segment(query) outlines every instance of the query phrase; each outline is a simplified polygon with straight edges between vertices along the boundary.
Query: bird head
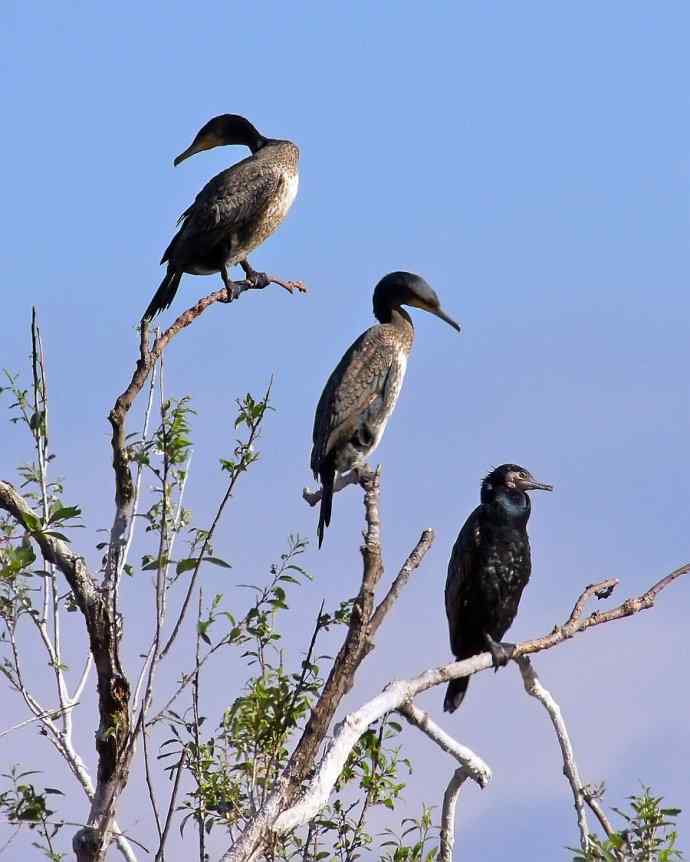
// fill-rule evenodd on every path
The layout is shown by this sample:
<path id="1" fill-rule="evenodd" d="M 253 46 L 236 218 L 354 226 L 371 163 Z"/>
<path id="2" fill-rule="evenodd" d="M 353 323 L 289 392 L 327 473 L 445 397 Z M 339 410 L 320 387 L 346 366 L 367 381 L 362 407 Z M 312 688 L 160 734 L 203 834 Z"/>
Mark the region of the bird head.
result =
<path id="1" fill-rule="evenodd" d="M 399 271 L 388 274 L 380 280 L 375 289 L 373 298 L 374 314 L 380 322 L 387 322 L 390 318 L 390 310 L 403 305 L 419 308 L 440 318 L 459 332 L 461 326 L 443 311 L 436 293 L 424 279 L 413 273 Z"/>
<path id="2" fill-rule="evenodd" d="M 501 489 L 515 490 L 522 492 L 538 490 L 552 491 L 554 486 L 537 481 L 527 469 L 515 464 L 504 464 L 492 470 L 485 478 L 482 483 L 482 501 L 491 496 Z"/>
<path id="3" fill-rule="evenodd" d="M 246 145 L 254 153 L 264 144 L 266 140 L 248 120 L 241 116 L 230 114 L 225 114 L 213 118 L 201 128 L 188 148 L 175 158 L 174 165 L 179 165 L 182 161 L 199 152 L 226 145 Z"/>

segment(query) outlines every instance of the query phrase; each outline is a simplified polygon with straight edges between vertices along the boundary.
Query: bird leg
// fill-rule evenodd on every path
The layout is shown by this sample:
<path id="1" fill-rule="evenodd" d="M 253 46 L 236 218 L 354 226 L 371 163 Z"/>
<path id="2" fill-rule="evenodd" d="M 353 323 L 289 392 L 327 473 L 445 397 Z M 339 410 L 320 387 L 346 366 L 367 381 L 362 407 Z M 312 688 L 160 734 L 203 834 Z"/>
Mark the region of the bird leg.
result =
<path id="1" fill-rule="evenodd" d="M 226 290 L 226 297 L 220 301 L 227 303 L 232 302 L 240 296 L 242 292 L 242 286 L 231 280 L 225 266 L 222 266 L 220 270 L 220 275 Z"/>
<path id="2" fill-rule="evenodd" d="M 511 660 L 516 648 L 515 644 L 504 642 L 498 642 L 494 640 L 488 632 L 483 637 L 492 656 L 494 669 L 497 671 L 499 667 L 503 667 Z"/>
<path id="3" fill-rule="evenodd" d="M 291 293 L 295 290 L 299 292 L 306 292 L 306 288 L 302 282 L 294 281 L 286 281 L 275 276 L 262 272 L 258 272 L 253 269 L 247 260 L 239 261 L 247 280 L 253 289 L 262 289 L 271 284 L 276 284 L 282 287 Z"/>

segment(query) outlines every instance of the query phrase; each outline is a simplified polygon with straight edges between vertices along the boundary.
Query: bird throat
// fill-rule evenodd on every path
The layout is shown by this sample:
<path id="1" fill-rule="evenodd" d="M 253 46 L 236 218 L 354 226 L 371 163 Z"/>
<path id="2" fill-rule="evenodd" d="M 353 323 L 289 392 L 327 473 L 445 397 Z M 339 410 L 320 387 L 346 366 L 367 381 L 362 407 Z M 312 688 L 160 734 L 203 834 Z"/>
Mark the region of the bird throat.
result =
<path id="1" fill-rule="evenodd" d="M 507 523 L 514 524 L 525 524 L 529 518 L 531 510 L 531 506 L 529 498 L 527 494 L 521 491 L 512 489 L 502 488 L 495 492 L 493 499 L 491 502 L 492 507 Z"/>

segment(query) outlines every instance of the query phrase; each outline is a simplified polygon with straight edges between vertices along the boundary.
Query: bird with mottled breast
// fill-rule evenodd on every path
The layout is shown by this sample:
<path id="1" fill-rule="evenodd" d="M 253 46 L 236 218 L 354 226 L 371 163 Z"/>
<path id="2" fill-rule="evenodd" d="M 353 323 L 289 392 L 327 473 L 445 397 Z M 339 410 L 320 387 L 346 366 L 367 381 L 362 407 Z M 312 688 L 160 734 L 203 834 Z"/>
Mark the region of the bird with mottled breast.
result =
<path id="1" fill-rule="evenodd" d="M 488 650 L 492 653 L 495 668 L 505 664 L 512 656 L 513 645 L 499 643 L 515 618 L 522 593 L 531 575 L 531 552 L 527 528 L 531 507 L 528 490 L 553 490 L 552 486 L 537 481 L 528 470 L 516 464 L 505 464 L 492 470 L 482 482 L 480 504 L 471 514 L 460 531 L 450 558 L 445 590 L 445 605 L 449 628 L 451 651 L 458 661 Z M 444 710 L 452 713 L 460 706 L 467 691 L 469 676 L 450 681 L 445 695 Z"/>
<path id="2" fill-rule="evenodd" d="M 226 114 L 213 118 L 199 131 L 191 145 L 174 160 L 175 166 L 196 153 L 223 145 L 245 145 L 251 150 L 251 155 L 212 178 L 199 193 L 194 202 L 179 218 L 180 227 L 164 254 L 160 263 L 167 263 L 166 275 L 144 314 L 144 319 L 148 320 L 170 305 L 177 291 L 183 274 L 206 275 L 219 272 L 231 299 L 235 296 L 227 268 L 235 264 L 241 265 L 248 280 L 256 287 L 262 287 L 275 282 L 289 290 L 304 290 L 300 282 L 288 282 L 254 271 L 247 261 L 247 256 L 275 231 L 285 218 L 297 194 L 299 150 L 291 141 L 265 138 L 247 119 L 237 115 Z"/>
<path id="3" fill-rule="evenodd" d="M 373 311 L 379 323 L 366 331 L 352 344 L 328 379 L 317 406 L 314 423 L 311 468 L 322 487 L 318 535 L 321 547 L 325 529 L 330 523 L 334 482 L 337 475 L 361 468 L 379 444 L 400 393 L 414 339 L 414 329 L 410 315 L 401 307 L 405 305 L 420 308 L 439 317 L 459 331 L 459 325 L 442 310 L 438 297 L 428 283 L 419 276 L 408 272 L 394 272 L 385 276 L 376 286 L 373 297 Z"/>

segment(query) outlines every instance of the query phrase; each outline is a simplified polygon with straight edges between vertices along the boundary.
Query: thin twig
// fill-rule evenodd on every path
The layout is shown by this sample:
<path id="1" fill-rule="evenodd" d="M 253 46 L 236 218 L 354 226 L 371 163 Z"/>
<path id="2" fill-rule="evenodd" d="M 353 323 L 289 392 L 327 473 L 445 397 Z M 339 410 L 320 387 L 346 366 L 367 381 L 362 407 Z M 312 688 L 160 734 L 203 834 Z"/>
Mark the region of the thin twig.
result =
<path id="1" fill-rule="evenodd" d="M 193 570 L 185 597 L 176 622 L 168 640 L 160 654 L 160 660 L 163 660 L 175 642 L 185 618 L 204 556 L 227 504 L 241 475 L 241 471 L 234 471 L 222 500 L 217 510 L 209 530 L 205 536 Z M 246 445 L 251 450 L 259 433 L 263 418 L 263 413 L 261 418 L 251 426 L 249 437 Z M 270 395 L 273 381 L 271 380 L 262 401 L 267 405 Z"/>
<path id="2" fill-rule="evenodd" d="M 148 736 L 146 726 L 142 722 L 141 729 L 142 744 L 144 756 L 145 775 L 149 798 L 153 812 L 157 831 L 159 837 L 159 841 L 162 840 L 162 832 L 157 801 L 155 795 L 150 769 L 150 765 L 148 753 L 147 736 Z"/>
<path id="3" fill-rule="evenodd" d="M 36 721 L 41 721 L 48 717 L 55 717 L 65 710 L 73 709 L 78 704 L 74 703 L 71 703 L 64 708 L 60 707 L 47 710 L 22 721 L 0 732 L 0 738 Z"/>
<path id="4" fill-rule="evenodd" d="M 199 862 L 206 862 L 205 843 L 205 803 L 201 792 L 202 770 L 202 755 L 201 751 L 199 703 L 200 695 L 200 641 L 203 595 L 203 591 L 200 587 L 198 598 L 197 624 L 195 642 L 195 672 L 192 690 L 193 728 L 195 746 L 196 766 L 196 779 L 199 792 L 199 811 L 197 816 L 199 849 Z"/>
<path id="5" fill-rule="evenodd" d="M 373 614 L 370 625 L 370 633 L 374 634 L 397 600 L 412 574 L 420 565 L 434 540 L 434 531 L 428 528 L 423 531 L 417 544 L 403 565 L 384 598 L 379 604 Z"/>
<path id="6" fill-rule="evenodd" d="M 186 755 L 186 748 L 183 748 L 180 758 L 177 765 L 174 782 L 164 826 L 157 853 L 156 852 L 155 862 L 163 862 L 164 858 L 164 848 L 168 837 L 173 815 L 181 777 Z"/>

